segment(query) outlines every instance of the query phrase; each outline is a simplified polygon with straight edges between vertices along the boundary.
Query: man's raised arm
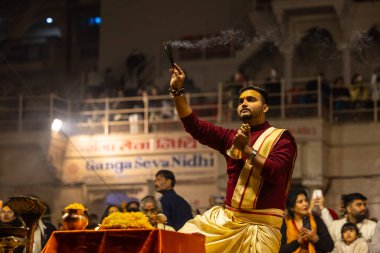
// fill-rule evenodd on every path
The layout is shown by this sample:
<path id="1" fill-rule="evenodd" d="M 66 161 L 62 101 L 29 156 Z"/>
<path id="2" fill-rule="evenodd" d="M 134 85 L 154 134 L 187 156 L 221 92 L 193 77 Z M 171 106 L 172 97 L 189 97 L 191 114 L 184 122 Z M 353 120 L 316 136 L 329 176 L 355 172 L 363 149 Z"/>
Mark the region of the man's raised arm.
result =
<path id="1" fill-rule="evenodd" d="M 171 69 L 172 74 L 170 82 L 170 86 L 169 91 L 174 101 L 178 115 L 180 118 L 184 118 L 192 113 L 192 110 L 188 103 L 184 94 L 185 90 L 184 83 L 185 78 L 185 74 L 181 68 L 176 64 L 174 64 L 174 68 Z"/>

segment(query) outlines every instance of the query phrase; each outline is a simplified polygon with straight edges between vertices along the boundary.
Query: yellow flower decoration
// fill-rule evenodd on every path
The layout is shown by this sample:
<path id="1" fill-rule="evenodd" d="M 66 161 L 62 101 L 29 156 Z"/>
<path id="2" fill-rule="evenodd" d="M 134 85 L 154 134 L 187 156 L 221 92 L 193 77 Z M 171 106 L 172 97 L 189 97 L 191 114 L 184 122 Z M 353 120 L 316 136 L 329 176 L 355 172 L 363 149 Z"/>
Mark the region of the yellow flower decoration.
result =
<path id="1" fill-rule="evenodd" d="M 151 229 L 153 228 L 149 222 L 149 221 L 145 214 L 141 212 L 133 212 L 127 213 L 115 212 L 104 218 L 100 227 L 102 229 L 108 229 L 117 228 L 121 229 L 132 228 L 136 228 Z"/>
<path id="2" fill-rule="evenodd" d="M 82 211 L 86 210 L 85 206 L 82 204 L 75 202 L 70 204 L 64 208 L 66 211 L 70 209 L 75 209 L 82 210 Z"/>

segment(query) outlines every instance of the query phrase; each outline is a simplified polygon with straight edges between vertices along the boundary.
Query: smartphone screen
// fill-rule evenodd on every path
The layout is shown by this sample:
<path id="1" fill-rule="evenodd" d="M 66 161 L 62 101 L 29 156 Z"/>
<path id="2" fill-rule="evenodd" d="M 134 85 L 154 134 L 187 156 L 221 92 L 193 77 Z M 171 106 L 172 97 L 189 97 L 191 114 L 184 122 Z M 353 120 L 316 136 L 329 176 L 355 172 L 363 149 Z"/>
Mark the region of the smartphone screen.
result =
<path id="1" fill-rule="evenodd" d="M 313 191 L 312 197 L 313 199 L 322 197 L 323 196 L 322 191 L 323 190 L 317 189 Z"/>
<path id="2" fill-rule="evenodd" d="M 309 216 L 304 216 L 302 219 L 303 223 L 303 227 L 308 229 L 311 230 L 311 227 L 310 220 Z"/>

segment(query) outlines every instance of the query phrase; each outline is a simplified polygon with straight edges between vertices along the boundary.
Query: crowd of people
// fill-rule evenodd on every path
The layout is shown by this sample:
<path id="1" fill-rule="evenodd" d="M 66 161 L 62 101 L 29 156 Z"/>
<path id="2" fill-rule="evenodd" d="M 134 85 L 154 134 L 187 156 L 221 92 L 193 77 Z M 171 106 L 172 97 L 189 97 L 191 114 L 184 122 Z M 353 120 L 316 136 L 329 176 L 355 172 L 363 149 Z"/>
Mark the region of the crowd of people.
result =
<path id="1" fill-rule="evenodd" d="M 289 94 L 286 99 L 286 103 L 317 103 L 318 86 L 320 83 L 322 96 L 326 99 L 322 99 L 325 106 L 329 103 L 328 98 L 331 93 L 333 100 L 333 108 L 336 110 L 362 108 L 370 108 L 374 102 L 379 102 L 380 88 L 380 69 L 373 72 L 371 76 L 365 79 L 361 73 L 354 73 L 349 84 L 345 84 L 343 77 L 339 76 L 332 81 L 327 79 L 322 72 L 318 73 L 314 78 L 303 84 L 296 84 L 285 92 Z M 275 105 L 280 105 L 281 85 L 281 78 L 276 68 L 272 67 L 269 72 L 268 76 L 264 81 L 260 81 L 262 87 L 268 92 L 272 106 Z M 244 87 L 250 84 L 255 83 L 243 70 L 239 69 L 230 80 L 234 83 L 239 84 L 239 87 Z"/>
<path id="2" fill-rule="evenodd" d="M 362 193 L 353 193 L 342 195 L 341 208 L 339 217 L 332 209 L 327 208 L 324 204 L 324 196 L 313 196 L 310 201 L 306 191 L 301 188 L 295 188 L 290 191 L 286 204 L 287 211 L 281 231 L 282 235 L 281 247 L 280 252 L 322 252 L 345 253 L 345 252 L 356 253 L 380 252 L 380 223 L 374 218 L 369 218 L 369 212 L 367 206 L 367 199 Z"/>
<path id="3" fill-rule="evenodd" d="M 152 226 L 157 228 L 185 233 L 197 233 L 205 235 L 206 252 L 231 252 L 256 253 L 261 252 L 272 253 L 285 252 L 314 253 L 332 252 L 375 253 L 380 252 L 380 223 L 369 216 L 366 197 L 360 193 L 351 193 L 343 195 L 339 215 L 325 206 L 323 194 L 313 194 L 311 200 L 305 188 L 291 187 L 292 175 L 297 152 L 296 141 L 290 131 L 273 127 L 266 119 L 266 113 L 270 110 L 267 92 L 262 88 L 248 84 L 239 90 L 236 108 L 237 115 L 242 124 L 239 129 L 230 129 L 219 126 L 201 119 L 189 104 L 185 95 L 186 85 L 186 74 L 176 63 L 171 70 L 169 93 L 172 97 L 177 114 L 185 129 L 195 140 L 220 152 L 225 158 L 228 178 L 224 203 L 213 206 L 201 214 L 194 217 L 189 203 L 175 192 L 176 181 L 173 172 L 168 170 L 161 170 L 156 173 L 154 182 L 155 190 L 163 195 L 159 201 L 149 194 L 140 201 L 132 201 L 122 206 L 108 206 L 102 218 L 106 217 L 113 212 L 132 212 L 141 211 L 147 216 Z M 0 212 L 1 226 L 26 226 L 6 204 Z M 39 251 L 44 245 L 49 226 L 41 219 L 41 232 L 36 233 L 34 239 Z M 96 222 L 90 222 L 90 228 L 96 227 Z M 310 87 L 316 84 L 309 83 Z"/>
<path id="4" fill-rule="evenodd" d="M 369 211 L 367 207 L 367 199 L 362 193 L 353 193 L 342 195 L 340 209 L 336 212 L 332 209 L 325 206 L 324 195 L 314 195 L 310 199 L 307 191 L 301 187 L 292 187 L 286 201 L 286 211 L 280 231 L 281 235 L 280 253 L 292 252 L 309 253 L 316 252 L 321 253 L 325 252 L 340 253 L 380 253 L 380 221 L 373 217 L 369 217 Z M 160 200 L 149 194 L 140 201 L 133 200 L 123 205 L 108 205 L 100 220 L 90 220 L 89 224 L 86 229 L 98 229 L 100 221 L 114 212 L 140 212 L 145 213 L 153 227 L 169 231 L 181 231 L 188 226 L 187 222 L 193 218 L 193 214 L 190 205 L 174 191 L 175 179 L 173 172 L 166 170 L 161 170 L 156 174 L 155 183 L 156 191 L 163 195 Z M 33 252 L 40 252 L 46 244 L 53 231 L 58 229 L 50 222 L 50 209 L 45 216 L 39 220 L 35 234 Z M 24 221 L 5 204 L 0 211 L 0 227 L 25 227 Z M 208 209 L 215 211 L 214 207 L 226 208 L 223 203 L 214 203 Z M 18 248 L 14 252 L 23 252 L 22 248 Z M 224 229 L 228 229 L 228 224 L 224 224 Z"/>
<path id="5" fill-rule="evenodd" d="M 190 204 L 182 197 L 175 192 L 174 188 L 176 183 L 176 179 L 174 173 L 169 170 L 161 170 L 156 173 L 154 182 L 155 190 L 163 196 L 159 200 L 152 195 L 146 195 L 140 202 L 136 199 L 131 200 L 127 203 L 113 204 L 109 204 L 105 209 L 99 221 L 97 214 L 85 212 L 88 217 L 88 224 L 86 229 L 99 229 L 103 219 L 115 212 L 141 212 L 146 215 L 151 225 L 155 228 L 171 231 L 177 231 L 189 220 L 193 218 L 193 213 Z M 50 220 L 50 208 L 49 207 L 43 217 L 39 221 L 34 234 L 33 253 L 41 252 L 53 232 L 57 230 L 65 230 L 60 219 L 56 228 Z M 0 227 L 26 227 L 26 222 L 23 221 L 19 214 L 16 213 L 5 203 L 0 212 Z M 14 251 L 17 253 L 23 252 L 23 248 L 19 247 Z M 47 208 L 49 206 L 44 203 Z"/>
<path id="6" fill-rule="evenodd" d="M 96 66 L 92 67 L 86 74 L 85 83 L 84 101 L 77 109 L 81 111 L 86 111 L 91 113 L 86 114 L 82 120 L 90 123 L 103 121 L 105 116 L 104 110 L 106 109 L 104 98 L 114 98 L 109 103 L 109 121 L 131 121 L 130 131 L 134 133 L 139 132 L 138 121 L 142 120 L 144 116 L 144 106 L 146 106 L 143 98 L 148 98 L 149 114 L 149 121 L 159 121 L 163 119 L 173 119 L 175 116 L 175 111 L 170 100 L 156 97 L 167 93 L 165 88 L 161 90 L 159 86 L 145 80 L 144 81 L 143 72 L 145 68 L 146 61 L 143 53 L 136 49 L 126 58 L 125 65 L 125 70 L 118 79 L 110 67 L 106 68 L 104 73 L 99 72 Z M 197 93 L 202 92 L 200 88 L 196 86 L 193 80 L 187 76 L 185 82 L 190 93 Z M 205 103 L 205 99 L 201 97 L 193 97 L 191 103 L 198 104 Z M 120 111 L 131 108 L 130 113 Z M 142 97 L 142 99 L 127 99 L 133 97 Z M 203 110 L 201 114 L 208 113 Z"/>
<path id="7" fill-rule="evenodd" d="M 96 65 L 92 66 L 86 74 L 85 78 L 86 88 L 86 94 L 92 98 L 111 97 L 115 97 L 118 92 L 122 91 L 125 96 L 137 96 L 139 92 L 143 87 L 144 81 L 142 75 L 146 65 L 146 58 L 144 54 L 135 48 L 127 57 L 124 64 L 124 70 L 122 74 L 118 79 L 113 71 L 110 67 L 107 67 L 104 74 L 100 73 Z"/>
<path id="8" fill-rule="evenodd" d="M 226 90 L 228 98 L 227 106 L 228 110 L 227 115 L 227 119 L 237 120 L 236 116 L 233 112 L 237 104 L 234 100 L 238 94 L 240 89 L 254 83 L 267 91 L 272 108 L 277 109 L 272 111 L 272 116 L 280 114 L 279 107 L 284 101 L 285 105 L 297 105 L 304 109 L 315 107 L 320 101 L 324 107 L 333 109 L 334 115 L 334 122 L 369 120 L 373 118 L 373 110 L 375 106 L 380 107 L 380 69 L 373 72 L 367 79 L 360 73 L 355 73 L 352 77 L 349 83 L 345 83 L 343 77 L 341 76 L 332 81 L 327 79 L 323 72 L 317 73 L 315 77 L 306 82 L 294 80 L 291 88 L 285 86 L 284 81 L 279 74 L 276 68 L 272 67 L 269 72 L 268 76 L 265 80 L 255 81 L 248 76 L 243 69 L 238 69 L 230 80 L 226 86 Z M 294 114 L 301 114 L 300 109 Z M 284 89 L 284 94 L 281 90 Z M 286 97 L 282 98 L 283 94 Z"/>
<path id="9" fill-rule="evenodd" d="M 364 113 L 356 113 L 355 110 L 371 110 L 375 104 L 380 107 L 380 70 L 376 70 L 370 77 L 366 78 L 360 73 L 355 73 L 352 77 L 350 83 L 344 83 L 343 77 L 338 77 L 332 81 L 327 79 L 323 73 L 319 73 L 312 79 L 302 84 L 297 82 L 290 88 L 286 88 L 284 102 L 288 104 L 309 105 L 318 103 L 319 86 L 321 90 L 321 102 L 326 107 L 331 107 L 336 113 L 334 120 L 340 122 L 348 119 L 357 120 L 368 118 L 372 118 L 374 112 Z M 104 75 L 101 75 L 94 70 L 88 73 L 87 90 L 85 99 L 110 97 L 111 98 L 118 98 L 138 96 L 153 96 L 167 94 L 156 85 L 144 82 L 138 77 L 141 73 L 141 69 L 132 64 L 128 64 L 128 57 L 126 63 L 125 73 L 119 79 L 115 77 L 112 69 L 107 68 Z M 225 89 L 227 108 L 225 115 L 226 120 L 236 120 L 237 118 L 233 112 L 236 105 L 235 98 L 241 88 L 249 85 L 255 82 L 247 75 L 243 69 L 239 69 L 226 84 Z M 280 106 L 282 101 L 282 79 L 277 69 L 272 67 L 269 72 L 268 77 L 263 81 L 259 81 L 259 86 L 266 90 L 273 107 Z M 149 103 L 149 107 L 155 108 L 155 112 L 150 114 L 150 120 L 160 118 L 173 118 L 174 114 L 172 109 L 165 100 L 161 101 L 152 99 Z M 131 102 L 115 102 L 110 105 L 110 109 L 114 110 L 121 109 L 143 108 L 144 104 L 133 101 Z M 202 91 L 194 83 L 191 79 L 186 76 L 185 82 L 189 93 L 196 93 Z M 93 104 L 86 104 L 83 110 L 103 110 L 101 104 L 91 103 Z M 124 115 L 118 114 L 114 114 L 109 120 L 122 120 Z M 196 101 L 191 101 L 192 104 L 202 104 L 202 100 L 198 97 Z M 128 73 L 134 73 L 135 78 L 128 77 Z M 137 51 L 131 55 L 141 54 Z M 161 112 L 156 108 L 163 108 Z M 124 120 L 128 120 L 128 118 L 124 116 Z M 352 110 L 352 113 L 345 110 Z M 277 114 L 273 111 L 272 115 Z"/>

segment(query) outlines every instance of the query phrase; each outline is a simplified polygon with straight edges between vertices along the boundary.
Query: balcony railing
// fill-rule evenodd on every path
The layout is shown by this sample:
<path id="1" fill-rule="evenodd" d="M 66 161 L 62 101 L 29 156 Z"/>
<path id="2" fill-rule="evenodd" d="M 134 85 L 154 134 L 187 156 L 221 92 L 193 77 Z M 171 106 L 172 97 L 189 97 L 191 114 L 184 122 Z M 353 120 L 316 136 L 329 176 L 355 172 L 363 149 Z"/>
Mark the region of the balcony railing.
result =
<path id="1" fill-rule="evenodd" d="M 45 130 L 50 128 L 50 124 L 55 117 L 71 123 L 66 124 L 65 132 L 72 134 L 92 134 L 97 133 L 108 134 L 117 132 L 140 133 L 167 132 L 183 128 L 177 117 L 172 99 L 169 95 L 126 97 L 87 99 L 76 101 L 71 101 L 63 99 L 52 94 L 47 96 L 25 96 L 0 98 L 0 130 L 5 131 Z M 315 79 L 310 82 L 310 78 L 293 79 L 293 88 L 286 90 L 283 81 L 273 82 L 255 82 L 259 85 L 268 89 L 270 110 L 267 115 L 268 118 L 321 118 L 333 124 L 343 124 L 353 122 L 378 122 L 380 113 L 379 100 L 370 99 L 353 101 L 348 98 L 343 99 L 335 96 L 333 89 L 329 89 L 324 85 L 322 80 Z M 221 83 L 215 92 L 191 93 L 186 93 L 187 99 L 196 113 L 203 119 L 216 123 L 234 121 L 238 120 L 236 111 L 238 92 L 242 85 L 234 83 Z"/>
<path id="2" fill-rule="evenodd" d="M 27 96 L 21 95 L 17 97 L 12 97 L 0 98 L 0 129 L 3 131 L 16 131 L 20 132 L 27 131 L 33 131 L 46 130 L 50 128 L 50 125 L 54 118 L 59 118 L 66 121 L 70 119 L 70 102 L 53 94 L 49 95 L 35 96 Z"/>

